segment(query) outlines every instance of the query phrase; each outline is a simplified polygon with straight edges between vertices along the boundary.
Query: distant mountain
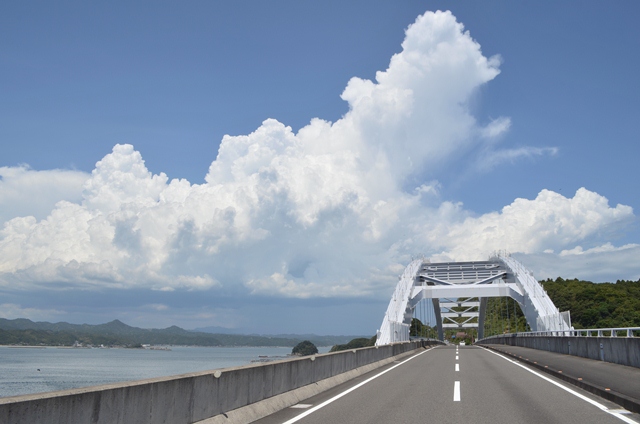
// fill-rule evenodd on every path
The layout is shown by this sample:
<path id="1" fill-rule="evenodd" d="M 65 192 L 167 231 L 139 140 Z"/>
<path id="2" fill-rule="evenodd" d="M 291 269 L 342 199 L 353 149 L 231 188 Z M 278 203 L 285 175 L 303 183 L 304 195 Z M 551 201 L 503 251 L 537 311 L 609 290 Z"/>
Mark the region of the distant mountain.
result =
<path id="1" fill-rule="evenodd" d="M 223 327 L 211 326 L 209 327 L 205 327 L 197 328 L 191 331 L 198 332 L 202 332 L 214 334 L 218 339 L 224 339 L 224 335 L 233 335 L 239 337 L 261 337 L 271 339 L 300 340 L 308 340 L 312 342 L 317 346 L 331 346 L 339 344 L 345 344 L 355 338 L 365 337 L 361 335 L 337 335 L 339 336 L 332 335 L 300 334 L 275 334 L 271 335 L 261 334 L 251 334 L 240 331 L 245 334 L 239 334 L 237 330 L 230 329 Z"/>
<path id="2" fill-rule="evenodd" d="M 101 345 L 122 345 L 127 346 L 145 344 L 162 344 L 212 346 L 220 346 L 221 342 L 212 335 L 207 333 L 190 332 L 175 326 L 164 329 L 143 329 L 129 326 L 118 320 L 98 325 L 60 323 L 34 322 L 27 319 L 6 320 L 0 317 L 0 344 L 49 344 L 70 345 L 77 341 L 84 344 Z"/>
<path id="3" fill-rule="evenodd" d="M 190 331 L 197 332 L 201 332 L 215 334 L 242 334 L 246 332 L 244 331 L 239 331 L 234 329 L 230 329 L 225 327 L 215 326 L 210 326 L 206 327 L 196 328 Z"/>
<path id="4" fill-rule="evenodd" d="M 299 335 L 294 334 L 273 336 L 212 333 L 200 331 L 189 331 L 176 326 L 172 326 L 164 329 L 144 329 L 130 326 L 118 320 L 99 325 L 39 322 L 34 322 L 27 319 L 17 319 L 11 320 L 0 318 L 0 344 L 47 345 L 71 345 L 76 341 L 86 344 L 99 345 L 112 345 L 133 346 L 142 344 L 167 345 L 222 346 L 283 346 L 292 347 L 304 340 L 308 340 L 319 346 L 327 346 L 346 343 L 357 336 L 319 336 L 311 334 Z"/>

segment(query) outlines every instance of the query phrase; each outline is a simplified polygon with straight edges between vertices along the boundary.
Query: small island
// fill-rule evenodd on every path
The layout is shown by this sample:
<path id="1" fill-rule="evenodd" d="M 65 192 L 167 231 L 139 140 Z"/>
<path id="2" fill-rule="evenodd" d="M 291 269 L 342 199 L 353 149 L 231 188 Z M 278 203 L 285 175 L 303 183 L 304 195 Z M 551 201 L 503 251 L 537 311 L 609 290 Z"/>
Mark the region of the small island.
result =
<path id="1" fill-rule="evenodd" d="M 293 355 L 303 356 L 307 356 L 317 354 L 318 350 L 316 346 L 311 342 L 307 340 L 304 340 L 293 347 L 292 352 Z"/>

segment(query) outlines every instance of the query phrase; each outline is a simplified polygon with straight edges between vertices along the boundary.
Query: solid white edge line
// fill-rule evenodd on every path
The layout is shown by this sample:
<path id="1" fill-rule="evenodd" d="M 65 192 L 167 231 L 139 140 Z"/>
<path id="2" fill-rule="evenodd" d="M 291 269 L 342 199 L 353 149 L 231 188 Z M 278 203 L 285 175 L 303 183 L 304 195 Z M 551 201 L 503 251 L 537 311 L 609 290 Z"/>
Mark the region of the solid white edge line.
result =
<path id="1" fill-rule="evenodd" d="M 480 346 L 483 349 L 514 364 L 539 377 L 551 383 L 573 395 L 597 407 L 603 411 L 629 424 L 638 424 L 636 421 L 624 416 L 618 412 L 610 410 L 604 405 L 581 394 L 549 378 L 535 371 L 520 363 L 484 347 Z"/>
<path id="2" fill-rule="evenodd" d="M 460 381 L 455 381 L 454 386 L 454 390 L 453 401 L 459 401 L 461 400 L 460 391 Z"/>
<path id="3" fill-rule="evenodd" d="M 375 379 L 403 364 L 435 348 L 436 347 L 432 347 L 428 349 L 413 356 L 381 372 L 335 396 L 318 405 L 283 423 L 284 424 L 290 424 L 294 423 L 340 398 L 362 386 Z"/>

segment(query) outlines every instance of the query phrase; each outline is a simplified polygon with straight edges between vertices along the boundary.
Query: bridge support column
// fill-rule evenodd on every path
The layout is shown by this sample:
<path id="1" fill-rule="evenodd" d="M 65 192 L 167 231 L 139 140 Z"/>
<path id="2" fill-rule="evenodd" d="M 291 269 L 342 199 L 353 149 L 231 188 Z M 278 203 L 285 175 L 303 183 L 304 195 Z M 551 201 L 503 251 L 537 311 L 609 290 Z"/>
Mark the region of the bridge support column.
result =
<path id="1" fill-rule="evenodd" d="M 436 320 L 436 324 L 438 332 L 438 338 L 440 341 L 444 341 L 444 334 L 443 330 L 442 319 L 441 310 L 438 298 L 432 298 L 433 308 L 434 306 L 434 312 Z"/>
<path id="2" fill-rule="evenodd" d="M 479 298 L 480 302 L 479 310 L 478 323 L 478 339 L 480 339 L 484 338 L 484 324 L 486 313 L 487 300 L 489 300 L 485 297 L 483 298 Z"/>

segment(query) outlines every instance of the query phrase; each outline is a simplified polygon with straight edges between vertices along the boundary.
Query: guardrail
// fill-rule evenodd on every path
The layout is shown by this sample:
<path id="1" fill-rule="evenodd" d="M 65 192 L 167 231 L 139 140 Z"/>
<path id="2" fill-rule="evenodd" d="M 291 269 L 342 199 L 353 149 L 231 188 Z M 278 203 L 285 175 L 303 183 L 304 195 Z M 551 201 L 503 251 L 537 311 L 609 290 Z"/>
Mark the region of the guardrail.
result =
<path id="1" fill-rule="evenodd" d="M 555 331 L 538 331 L 526 332 L 508 333 L 486 337 L 481 340 L 486 340 L 494 338 L 509 336 L 520 337 L 537 337 L 541 336 L 548 337 L 625 337 L 629 338 L 640 337 L 640 327 L 616 327 L 612 328 L 586 329 L 559 330 Z M 622 335 L 618 333 L 623 333 Z"/>
<path id="2" fill-rule="evenodd" d="M 588 329 L 510 333 L 492 336 L 476 341 L 476 344 L 484 345 L 498 344 L 516 346 L 576 356 L 640 368 L 640 327 Z"/>

